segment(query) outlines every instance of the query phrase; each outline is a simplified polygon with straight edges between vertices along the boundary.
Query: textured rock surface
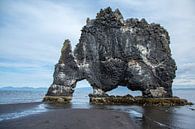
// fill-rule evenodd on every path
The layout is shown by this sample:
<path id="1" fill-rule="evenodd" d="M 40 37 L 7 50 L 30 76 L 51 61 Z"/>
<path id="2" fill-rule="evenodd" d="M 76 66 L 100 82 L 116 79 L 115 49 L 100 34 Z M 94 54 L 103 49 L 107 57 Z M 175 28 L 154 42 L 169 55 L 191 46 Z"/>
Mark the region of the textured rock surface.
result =
<path id="1" fill-rule="evenodd" d="M 125 105 L 123 104 L 129 105 L 133 105 L 156 106 L 179 106 L 188 105 L 192 105 L 194 104 L 190 102 L 185 99 L 182 99 L 178 97 L 166 98 L 144 98 L 139 96 L 135 97 L 128 95 L 126 96 L 110 96 L 104 97 L 90 96 L 90 103 L 93 104 L 102 104 L 113 105 L 111 104 L 118 105 Z"/>
<path id="2" fill-rule="evenodd" d="M 176 66 L 175 62 L 171 57 L 171 51 L 169 47 L 170 41 L 168 33 L 165 29 L 158 24 L 150 23 L 152 24 L 147 23 L 145 19 L 140 20 L 131 18 L 131 19 L 124 20 L 119 10 L 112 11 L 111 8 L 107 8 L 97 13 L 96 19 L 87 19 L 86 24 L 82 29 L 82 33 L 79 41 L 73 53 L 71 49 L 70 41 L 66 40 L 62 49 L 60 58 L 58 64 L 55 65 L 54 80 L 48 91 L 47 95 L 54 96 L 71 96 L 77 83 L 75 82 L 86 79 L 94 89 L 94 94 L 102 95 L 106 92 L 116 88 L 119 86 L 126 86 L 131 90 L 138 90 L 142 91 L 144 97 L 172 97 L 172 83 L 175 76 Z"/>

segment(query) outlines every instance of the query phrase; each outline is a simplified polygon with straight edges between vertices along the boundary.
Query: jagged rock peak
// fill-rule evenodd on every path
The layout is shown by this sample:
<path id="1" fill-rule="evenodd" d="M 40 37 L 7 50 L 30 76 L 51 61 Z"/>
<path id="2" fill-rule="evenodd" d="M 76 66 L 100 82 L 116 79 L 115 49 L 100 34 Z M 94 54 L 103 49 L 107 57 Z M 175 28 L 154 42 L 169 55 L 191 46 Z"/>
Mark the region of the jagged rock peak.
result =
<path id="1" fill-rule="evenodd" d="M 113 10 L 109 7 L 105 9 L 101 9 L 99 13 L 98 12 L 95 20 L 96 25 L 97 24 L 100 24 L 106 26 L 118 27 L 119 26 L 124 25 L 124 20 L 122 15 L 120 11 L 119 10 L 119 9 L 114 10 L 116 11 L 111 11 Z"/>
<path id="2" fill-rule="evenodd" d="M 72 54 L 72 49 L 71 51 L 72 48 L 71 47 L 70 40 L 66 39 L 64 42 L 63 46 L 61 50 L 61 55 L 59 60 L 59 64 L 63 64 L 67 62 L 69 60 L 67 60 L 70 55 Z"/>

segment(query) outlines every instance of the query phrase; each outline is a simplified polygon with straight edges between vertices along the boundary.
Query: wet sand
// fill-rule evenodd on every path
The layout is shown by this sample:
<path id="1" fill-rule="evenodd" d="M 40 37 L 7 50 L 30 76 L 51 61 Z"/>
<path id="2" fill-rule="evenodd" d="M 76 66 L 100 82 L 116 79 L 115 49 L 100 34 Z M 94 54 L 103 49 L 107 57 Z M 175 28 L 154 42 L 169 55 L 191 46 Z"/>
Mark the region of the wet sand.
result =
<path id="1" fill-rule="evenodd" d="M 21 112 L 25 110 L 32 109 L 30 108 L 34 108 L 43 102 L 34 102 L 32 103 L 26 103 L 12 104 L 0 104 L 0 115 L 6 113 Z"/>
<path id="2" fill-rule="evenodd" d="M 195 105 L 189 106 L 160 107 L 149 106 L 123 105 L 96 105 L 82 104 L 58 105 L 49 105 L 42 103 L 27 103 L 25 104 L 6 104 L 0 105 L 0 129 L 133 129 L 137 128 L 142 129 L 194 129 L 195 125 L 194 121 L 195 117 Z"/>
<path id="3" fill-rule="evenodd" d="M 52 109 L 45 112 L 40 113 L 36 114 L 32 114 L 27 116 L 14 119 L 6 120 L 0 122 L 0 129 L 134 129 L 136 128 L 134 123 L 130 118 L 127 113 L 125 113 L 114 111 L 102 109 L 78 109 L 64 108 L 60 108 L 58 109 Z M 32 109 L 40 104 L 41 103 L 30 103 L 28 104 L 12 104 L 0 105 L 0 110 L 1 114 L 12 112 L 19 111 L 27 109 Z"/>

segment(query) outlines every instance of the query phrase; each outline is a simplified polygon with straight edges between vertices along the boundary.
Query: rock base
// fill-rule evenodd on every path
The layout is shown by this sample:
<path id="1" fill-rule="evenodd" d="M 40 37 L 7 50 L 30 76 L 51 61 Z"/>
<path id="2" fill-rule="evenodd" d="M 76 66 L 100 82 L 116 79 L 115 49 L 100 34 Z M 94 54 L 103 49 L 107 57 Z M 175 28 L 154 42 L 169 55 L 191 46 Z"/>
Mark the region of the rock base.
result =
<path id="1" fill-rule="evenodd" d="M 104 97 L 98 96 L 90 96 L 90 103 L 92 104 L 109 105 L 134 105 L 151 106 L 178 106 L 189 105 L 193 105 L 193 103 L 189 102 L 185 99 L 182 99 L 178 97 L 166 98 L 144 98 L 140 96 L 135 97 L 128 95 L 126 96 L 102 96 Z"/>
<path id="2" fill-rule="evenodd" d="M 71 96 L 46 96 L 43 98 L 43 102 L 45 102 L 55 104 L 66 104 L 70 103 L 70 102 L 72 98 Z"/>

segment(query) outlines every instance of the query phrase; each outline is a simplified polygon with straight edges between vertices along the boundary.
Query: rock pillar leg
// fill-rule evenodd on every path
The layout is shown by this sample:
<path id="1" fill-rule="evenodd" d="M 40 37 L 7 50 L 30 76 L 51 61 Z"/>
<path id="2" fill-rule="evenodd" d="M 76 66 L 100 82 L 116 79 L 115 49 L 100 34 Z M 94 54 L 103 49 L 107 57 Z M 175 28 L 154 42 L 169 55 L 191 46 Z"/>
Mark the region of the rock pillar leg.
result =
<path id="1" fill-rule="evenodd" d="M 61 55 L 59 61 L 55 66 L 55 70 L 53 76 L 54 80 L 47 93 L 43 101 L 55 103 L 69 103 L 72 97 L 73 92 L 76 85 L 77 80 L 81 80 L 80 79 L 79 69 L 74 59 L 73 54 L 71 48 L 70 42 L 69 40 L 65 40 L 64 44 L 61 51 Z"/>

